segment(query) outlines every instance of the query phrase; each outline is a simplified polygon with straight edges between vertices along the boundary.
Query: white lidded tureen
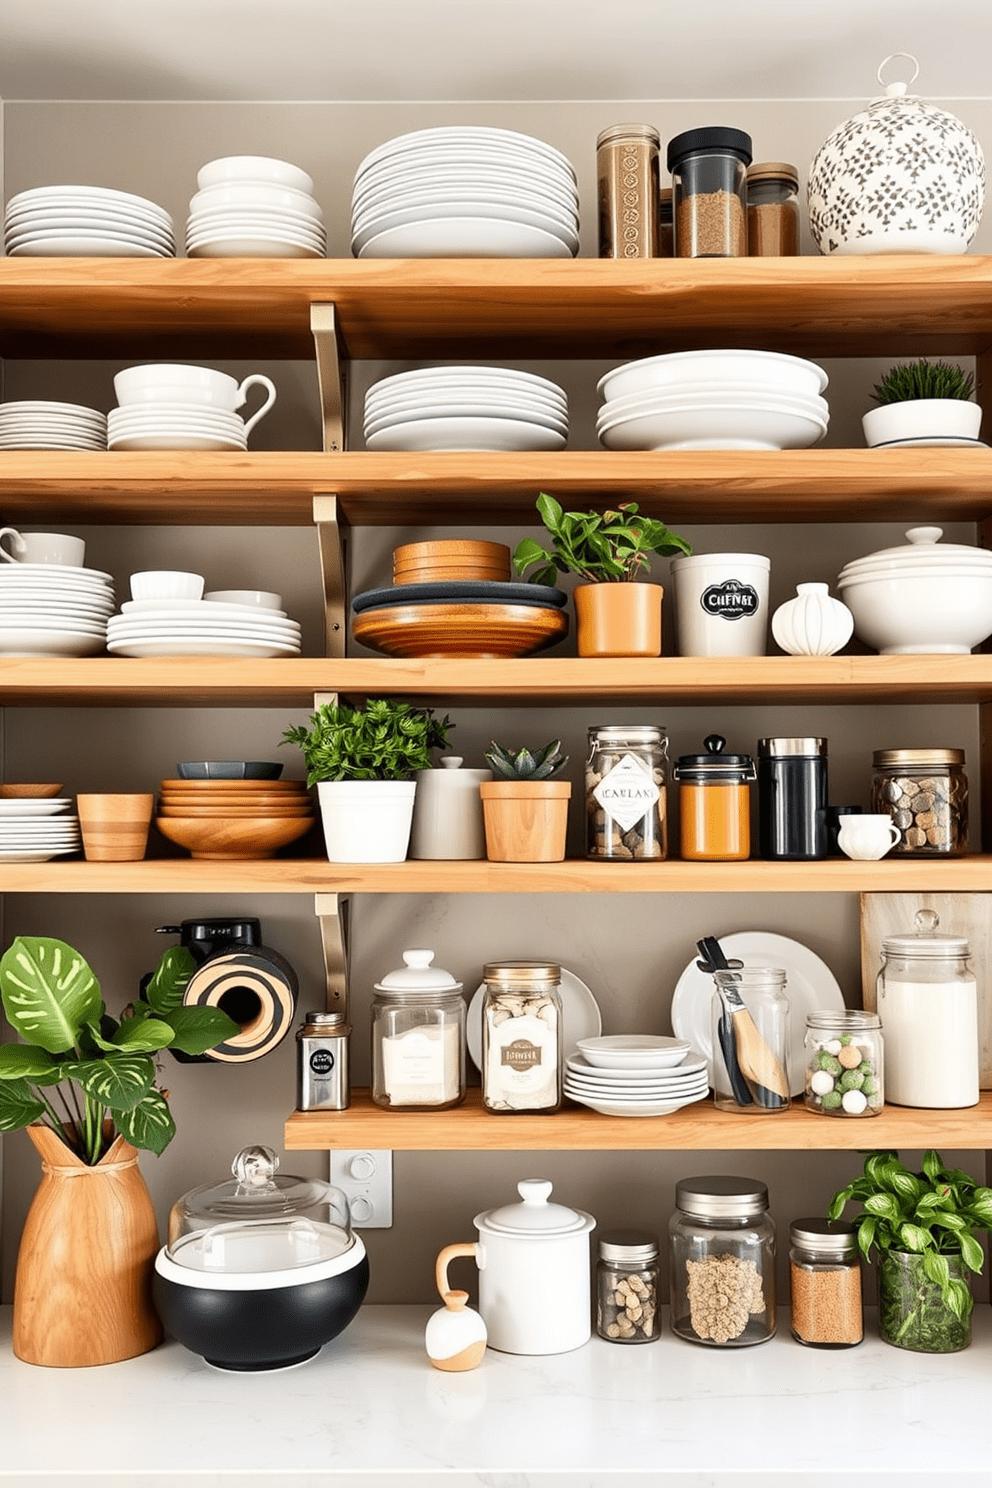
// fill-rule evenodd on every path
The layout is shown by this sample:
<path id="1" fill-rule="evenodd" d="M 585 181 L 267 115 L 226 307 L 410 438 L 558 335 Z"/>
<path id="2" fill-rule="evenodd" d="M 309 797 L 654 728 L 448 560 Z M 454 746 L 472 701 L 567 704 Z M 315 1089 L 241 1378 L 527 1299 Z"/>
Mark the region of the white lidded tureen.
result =
<path id="1" fill-rule="evenodd" d="M 941 527 L 917 527 L 907 531 L 908 544 L 881 550 L 845 564 L 838 577 L 837 587 L 854 617 L 856 634 L 863 642 L 884 654 L 968 653 L 992 632 L 992 553 L 969 545 L 940 543 Z"/>

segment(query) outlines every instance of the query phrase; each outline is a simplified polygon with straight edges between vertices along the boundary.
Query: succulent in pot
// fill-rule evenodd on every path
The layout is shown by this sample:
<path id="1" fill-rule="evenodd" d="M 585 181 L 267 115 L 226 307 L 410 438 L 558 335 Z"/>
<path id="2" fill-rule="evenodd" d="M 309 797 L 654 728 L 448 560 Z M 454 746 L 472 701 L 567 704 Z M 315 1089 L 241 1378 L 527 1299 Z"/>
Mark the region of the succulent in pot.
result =
<path id="1" fill-rule="evenodd" d="M 479 785 L 483 808 L 487 858 L 491 861 L 562 861 L 565 855 L 568 803 L 571 793 L 571 783 L 556 778 L 568 762 L 568 756 L 561 755 L 561 741 L 555 739 L 534 752 L 527 748 L 509 749 L 494 743 L 485 756 L 495 778 Z"/>
<path id="2" fill-rule="evenodd" d="M 980 431 L 982 410 L 973 400 L 974 375 L 955 364 L 921 359 L 891 367 L 873 388 L 872 396 L 878 406 L 868 411 L 862 420 L 866 442 L 871 447 L 910 440 L 918 441 L 977 440 Z"/>
<path id="3" fill-rule="evenodd" d="M 296 744 L 304 755 L 308 785 L 317 785 L 328 860 L 334 862 L 397 862 L 405 860 L 411 835 L 417 771 L 433 767 L 432 750 L 447 747 L 450 720 L 436 718 L 434 712 L 397 699 L 369 699 L 362 709 L 345 704 L 323 704 L 311 716 L 309 726 L 297 725 L 285 730 L 282 742 Z"/>
<path id="4" fill-rule="evenodd" d="M 552 540 L 550 550 L 532 537 L 522 540 L 513 554 L 514 568 L 523 576 L 531 568 L 530 582 L 554 585 L 559 574 L 571 573 L 581 580 L 573 592 L 577 623 L 577 648 L 580 656 L 658 656 L 661 652 L 661 608 L 664 592 L 662 585 L 634 581 L 649 572 L 652 556 L 690 555 L 691 546 L 659 520 L 640 514 L 637 503 L 621 503 L 615 510 L 566 512 L 554 498 L 542 492 L 537 499 L 537 509 Z"/>

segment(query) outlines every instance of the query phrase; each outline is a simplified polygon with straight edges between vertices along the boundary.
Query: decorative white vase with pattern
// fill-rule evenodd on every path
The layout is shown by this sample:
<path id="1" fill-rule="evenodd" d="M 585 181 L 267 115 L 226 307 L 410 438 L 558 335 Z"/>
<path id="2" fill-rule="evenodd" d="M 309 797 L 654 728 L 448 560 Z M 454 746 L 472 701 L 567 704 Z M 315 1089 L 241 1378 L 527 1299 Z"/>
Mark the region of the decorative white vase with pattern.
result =
<path id="1" fill-rule="evenodd" d="M 771 623 L 773 637 L 779 646 L 790 655 L 831 655 L 841 650 L 850 639 L 854 628 L 854 617 L 846 605 L 831 597 L 826 583 L 812 582 L 797 585 L 797 596 L 780 606 L 774 613 Z"/>

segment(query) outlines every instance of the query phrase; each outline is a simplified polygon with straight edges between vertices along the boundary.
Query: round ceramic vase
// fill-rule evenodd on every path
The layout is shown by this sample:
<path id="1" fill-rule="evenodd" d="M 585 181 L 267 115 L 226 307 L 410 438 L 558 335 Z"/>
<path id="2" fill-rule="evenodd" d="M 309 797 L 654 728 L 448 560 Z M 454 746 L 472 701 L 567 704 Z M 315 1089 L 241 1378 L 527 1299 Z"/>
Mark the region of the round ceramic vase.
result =
<path id="1" fill-rule="evenodd" d="M 773 614 L 771 624 L 773 637 L 782 650 L 791 655 L 831 655 L 841 650 L 850 639 L 854 628 L 854 617 L 845 604 L 831 597 L 827 583 L 810 583 L 797 584 L 797 595 L 779 607 Z"/>

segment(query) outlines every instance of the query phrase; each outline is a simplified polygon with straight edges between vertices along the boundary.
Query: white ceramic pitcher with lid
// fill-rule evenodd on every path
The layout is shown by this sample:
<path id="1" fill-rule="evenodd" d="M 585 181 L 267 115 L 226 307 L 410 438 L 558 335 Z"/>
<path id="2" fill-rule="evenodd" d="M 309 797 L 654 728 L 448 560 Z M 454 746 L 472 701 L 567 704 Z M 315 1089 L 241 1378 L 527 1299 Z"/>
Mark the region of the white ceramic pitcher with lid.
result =
<path id="1" fill-rule="evenodd" d="M 517 1186 L 522 1201 L 477 1215 L 473 1221 L 480 1234 L 477 1242 L 447 1245 L 437 1256 L 438 1288 L 447 1292 L 447 1265 L 455 1257 L 472 1256 L 479 1267 L 479 1310 L 487 1329 L 490 1348 L 525 1356 L 566 1352 L 582 1346 L 591 1336 L 591 1257 L 589 1237 L 597 1222 L 590 1214 L 551 1202 L 552 1182 L 542 1179 L 524 1179 Z"/>

